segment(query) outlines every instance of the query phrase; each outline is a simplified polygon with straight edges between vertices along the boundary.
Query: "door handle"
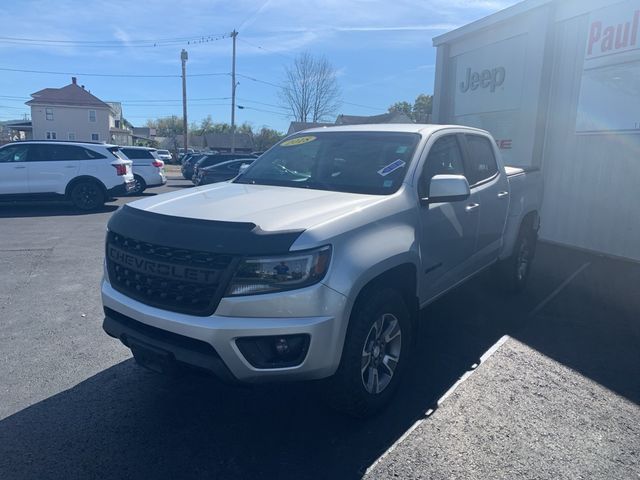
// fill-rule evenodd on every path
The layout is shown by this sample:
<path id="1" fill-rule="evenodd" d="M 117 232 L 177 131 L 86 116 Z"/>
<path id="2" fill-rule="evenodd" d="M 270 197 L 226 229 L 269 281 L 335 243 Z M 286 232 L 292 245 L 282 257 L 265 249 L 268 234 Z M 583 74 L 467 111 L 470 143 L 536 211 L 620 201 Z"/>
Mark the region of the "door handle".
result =
<path id="1" fill-rule="evenodd" d="M 465 208 L 465 211 L 469 213 L 472 212 L 476 211 L 480 206 L 480 204 L 476 203 L 470 203 L 472 204 L 468 204 Z"/>
<path id="2" fill-rule="evenodd" d="M 27 167 L 25 166 L 16 166 L 13 168 L 18 169 L 23 169 Z"/>
<path id="3" fill-rule="evenodd" d="M 505 198 L 509 196 L 509 192 L 507 191 L 500 191 L 497 195 L 498 198 Z"/>

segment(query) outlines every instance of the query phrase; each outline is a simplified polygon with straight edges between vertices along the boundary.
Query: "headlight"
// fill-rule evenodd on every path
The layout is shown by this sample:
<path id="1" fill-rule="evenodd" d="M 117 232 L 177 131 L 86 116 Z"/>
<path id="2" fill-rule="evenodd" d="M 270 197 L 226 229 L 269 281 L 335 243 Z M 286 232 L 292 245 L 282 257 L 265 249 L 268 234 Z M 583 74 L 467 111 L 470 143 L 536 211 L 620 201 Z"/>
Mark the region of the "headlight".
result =
<path id="1" fill-rule="evenodd" d="M 226 296 L 234 296 L 276 292 L 301 288 L 320 282 L 328 269 L 331 256 L 331 246 L 326 246 L 318 249 L 299 252 L 273 257 L 246 258 L 240 264 L 227 290 Z"/>

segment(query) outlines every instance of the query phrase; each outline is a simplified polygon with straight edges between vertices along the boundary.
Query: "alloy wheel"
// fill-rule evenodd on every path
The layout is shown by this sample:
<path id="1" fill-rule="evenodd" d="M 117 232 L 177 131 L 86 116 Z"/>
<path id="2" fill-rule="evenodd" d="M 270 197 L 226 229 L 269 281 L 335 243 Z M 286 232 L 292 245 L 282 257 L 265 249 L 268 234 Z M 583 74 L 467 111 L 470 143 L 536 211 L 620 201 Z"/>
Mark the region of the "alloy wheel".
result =
<path id="1" fill-rule="evenodd" d="M 361 365 L 361 378 L 366 391 L 371 394 L 379 394 L 387 388 L 393 377 L 399 362 L 402 344 L 402 333 L 400 323 L 396 316 L 389 312 L 380 316 L 372 325 L 367 336 L 362 352 Z"/>

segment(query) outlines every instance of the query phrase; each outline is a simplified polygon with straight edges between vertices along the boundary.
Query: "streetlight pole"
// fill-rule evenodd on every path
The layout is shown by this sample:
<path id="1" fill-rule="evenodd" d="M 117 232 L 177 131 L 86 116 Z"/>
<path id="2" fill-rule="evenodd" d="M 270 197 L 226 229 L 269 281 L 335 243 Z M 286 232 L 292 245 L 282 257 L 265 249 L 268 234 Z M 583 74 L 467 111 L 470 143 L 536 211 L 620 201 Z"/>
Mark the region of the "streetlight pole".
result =
<path id="1" fill-rule="evenodd" d="M 182 49 L 181 53 L 182 75 L 182 91 L 183 113 L 183 135 L 184 139 L 183 143 L 184 151 L 186 155 L 188 146 L 187 115 L 186 87 L 186 62 L 188 59 L 188 54 L 186 50 Z"/>
<path id="2" fill-rule="evenodd" d="M 235 153 L 235 113 L 236 91 L 236 39 L 238 32 L 234 30 L 231 34 L 233 43 L 232 66 L 232 92 L 231 115 L 231 153 Z"/>

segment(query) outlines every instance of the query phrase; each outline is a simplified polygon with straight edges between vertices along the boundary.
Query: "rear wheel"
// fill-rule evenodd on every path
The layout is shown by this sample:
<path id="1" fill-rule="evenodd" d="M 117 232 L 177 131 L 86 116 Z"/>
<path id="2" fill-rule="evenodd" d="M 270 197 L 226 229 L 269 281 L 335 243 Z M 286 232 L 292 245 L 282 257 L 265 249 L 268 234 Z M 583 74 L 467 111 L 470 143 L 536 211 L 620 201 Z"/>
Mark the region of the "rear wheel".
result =
<path id="1" fill-rule="evenodd" d="M 375 288 L 364 295 L 357 303 L 352 314 L 339 368 L 335 375 L 325 382 L 327 401 L 333 408 L 356 417 L 363 418 L 376 412 L 388 404 L 397 389 L 402 372 L 406 365 L 412 340 L 411 322 L 407 307 L 401 295 L 396 290 L 385 288 Z"/>
<path id="2" fill-rule="evenodd" d="M 131 196 L 132 195 L 138 195 L 142 194 L 147 187 L 146 183 L 143 178 L 138 175 L 134 175 L 134 185 L 133 189 L 129 192 Z"/>
<path id="3" fill-rule="evenodd" d="M 82 181 L 74 185 L 70 191 L 70 199 L 76 208 L 84 211 L 88 211 L 96 209 L 104 205 L 106 198 L 103 190 L 96 182 L 88 181 Z"/>
<path id="4" fill-rule="evenodd" d="M 498 274 L 501 282 L 505 290 L 510 293 L 519 293 L 525 289 L 530 274 L 532 261 L 534 256 L 537 242 L 537 233 L 529 221 L 521 226 L 514 248 L 512 255 L 498 264 Z"/>

